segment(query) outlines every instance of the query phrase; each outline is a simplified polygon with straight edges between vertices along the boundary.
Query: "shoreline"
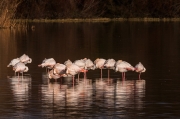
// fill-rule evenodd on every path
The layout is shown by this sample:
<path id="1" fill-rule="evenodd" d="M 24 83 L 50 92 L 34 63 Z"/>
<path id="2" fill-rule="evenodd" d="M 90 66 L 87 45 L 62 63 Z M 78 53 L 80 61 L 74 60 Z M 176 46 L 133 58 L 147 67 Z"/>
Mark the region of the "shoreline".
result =
<path id="1" fill-rule="evenodd" d="M 88 18 L 82 19 L 84 18 L 80 19 L 82 18 L 69 18 L 65 19 L 17 19 L 14 21 L 21 22 L 63 22 L 61 23 L 66 22 L 115 22 L 119 21 L 120 22 L 127 21 L 142 22 L 162 22 L 162 21 L 164 22 L 177 21 L 177 22 L 180 21 L 180 18 Z"/>

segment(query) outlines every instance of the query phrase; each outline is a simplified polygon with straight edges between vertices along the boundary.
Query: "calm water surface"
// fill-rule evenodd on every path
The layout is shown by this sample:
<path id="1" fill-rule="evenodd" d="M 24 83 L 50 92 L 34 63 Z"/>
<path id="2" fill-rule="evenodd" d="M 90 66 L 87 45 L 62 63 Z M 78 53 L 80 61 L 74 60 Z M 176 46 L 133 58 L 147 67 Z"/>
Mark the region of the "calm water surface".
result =
<path id="1" fill-rule="evenodd" d="M 108 119 L 131 118 L 180 118 L 180 75 L 179 71 L 180 63 L 180 22 L 110 22 L 106 23 L 31 23 L 30 26 L 34 25 L 35 29 L 22 30 L 20 29 L 16 30 L 0 29 L 0 75 L 0 118 L 34 118 L 67 118 L 87 118 Z M 73 85 L 71 78 L 64 78 L 60 79 L 56 82 L 53 80 L 49 81 L 45 73 L 45 69 L 36 66 L 41 63 L 44 58 L 49 58 L 53 57 L 57 62 L 62 63 L 68 59 L 72 60 L 81 59 L 85 57 L 89 58 L 94 61 L 97 58 L 113 58 L 117 60 L 121 59 L 131 63 L 134 67 L 140 60 L 148 70 L 141 75 L 143 80 L 138 80 L 138 75 L 135 71 L 126 73 L 126 79 L 122 81 L 120 73 L 111 70 L 109 80 L 106 69 L 103 70 L 103 78 L 100 78 L 100 70 L 89 71 L 85 80 L 81 73 L 79 81 L 76 76 L 76 83 Z M 23 80 L 15 78 L 12 69 L 6 67 L 12 59 L 19 57 L 24 53 L 28 54 L 33 60 L 32 64 L 27 64 L 29 70 L 25 75 Z"/>

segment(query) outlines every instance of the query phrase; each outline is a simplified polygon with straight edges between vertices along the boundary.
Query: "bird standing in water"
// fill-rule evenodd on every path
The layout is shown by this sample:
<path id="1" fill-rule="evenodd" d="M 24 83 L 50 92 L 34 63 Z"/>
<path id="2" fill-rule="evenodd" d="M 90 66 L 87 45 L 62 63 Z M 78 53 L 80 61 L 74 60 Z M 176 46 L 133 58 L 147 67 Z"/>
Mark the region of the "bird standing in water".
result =
<path id="1" fill-rule="evenodd" d="M 96 68 L 99 68 L 101 71 L 101 79 L 102 77 L 102 70 L 104 67 L 105 62 L 106 60 L 101 58 L 97 58 L 94 62 Z"/>
<path id="2" fill-rule="evenodd" d="M 64 64 L 56 63 L 53 68 L 48 74 L 49 79 L 55 79 L 57 82 L 57 79 L 62 77 L 62 76 L 66 75 L 66 66 Z"/>
<path id="3" fill-rule="evenodd" d="M 110 59 L 106 60 L 106 61 L 104 65 L 104 67 L 108 69 L 108 79 L 109 77 L 109 70 L 112 69 L 114 70 L 115 69 L 115 65 L 116 61 L 113 59 Z"/>
<path id="4" fill-rule="evenodd" d="M 12 60 L 11 61 L 7 66 L 8 67 L 12 66 L 12 67 L 16 66 L 14 65 L 20 62 L 20 59 L 18 58 L 16 58 Z"/>
<path id="5" fill-rule="evenodd" d="M 48 75 L 49 79 L 55 79 L 57 82 L 57 78 L 58 79 L 62 76 L 60 75 L 52 73 L 54 72 L 53 69 L 52 70 L 48 72 Z"/>
<path id="6" fill-rule="evenodd" d="M 66 69 L 66 74 L 72 75 L 73 79 L 73 85 L 74 83 L 74 79 L 75 75 L 79 73 L 81 70 L 81 68 L 73 63 L 73 64 L 67 66 Z"/>
<path id="7" fill-rule="evenodd" d="M 23 77 L 23 72 L 27 72 L 29 70 L 27 66 L 25 66 L 25 64 L 21 62 L 20 62 L 14 65 L 16 66 L 13 67 L 13 71 L 14 69 L 15 73 L 18 72 L 18 79 L 19 77 L 19 73 L 22 73 L 22 79 Z"/>
<path id="8" fill-rule="evenodd" d="M 88 70 L 95 70 L 95 66 L 94 63 L 89 59 L 85 58 L 83 59 L 85 62 L 85 69 Z"/>
<path id="9" fill-rule="evenodd" d="M 85 79 L 87 77 L 86 74 L 87 71 L 88 73 L 88 70 L 95 70 L 95 66 L 94 63 L 89 59 L 85 58 L 83 59 L 85 62 L 85 71 L 86 69 L 85 75 Z"/>
<path id="10" fill-rule="evenodd" d="M 84 73 L 84 77 L 85 79 L 87 70 L 85 68 L 85 64 L 86 66 L 85 61 L 84 59 L 79 59 L 81 60 L 75 60 L 74 63 L 76 65 L 81 69 L 80 71 L 78 74 L 78 80 L 79 78 L 79 73 L 80 73 L 82 73 L 80 72 Z"/>
<path id="11" fill-rule="evenodd" d="M 64 62 L 64 64 L 66 67 L 72 65 L 72 61 L 68 59 L 68 60 Z"/>
<path id="12" fill-rule="evenodd" d="M 128 62 L 120 60 L 118 60 L 115 65 L 115 71 L 117 72 L 118 71 L 122 73 L 122 78 L 124 81 L 125 77 L 125 72 L 130 71 L 134 71 L 134 67 L 132 66 L 130 66 L 132 65 L 128 63 Z"/>
<path id="13" fill-rule="evenodd" d="M 32 61 L 32 60 L 28 55 L 24 54 L 19 58 L 21 62 L 25 64 L 33 62 Z"/>
<path id="14" fill-rule="evenodd" d="M 15 72 L 15 76 L 17 71 L 18 73 L 18 77 L 19 75 L 19 70 L 20 70 L 24 69 L 22 68 L 26 65 L 25 64 L 33 62 L 32 61 L 31 57 L 30 59 L 28 55 L 24 54 L 19 58 L 16 58 L 12 60 L 11 61 L 7 66 L 8 67 L 12 66 L 14 71 L 15 69 L 16 71 Z M 26 73 L 26 71 L 28 68 L 28 66 L 25 71 Z M 22 75 L 24 73 L 21 71 Z"/>
<path id="15" fill-rule="evenodd" d="M 41 64 L 37 66 L 44 68 L 42 67 L 46 67 L 48 69 L 47 73 L 48 71 L 49 73 L 49 69 L 52 69 L 56 63 L 56 61 L 52 58 L 47 59 L 45 58 L 42 63 L 43 64 Z"/>
<path id="16" fill-rule="evenodd" d="M 139 79 L 141 79 L 140 75 L 142 75 L 140 74 L 146 71 L 146 69 L 140 61 L 135 67 L 135 71 L 139 73 Z"/>

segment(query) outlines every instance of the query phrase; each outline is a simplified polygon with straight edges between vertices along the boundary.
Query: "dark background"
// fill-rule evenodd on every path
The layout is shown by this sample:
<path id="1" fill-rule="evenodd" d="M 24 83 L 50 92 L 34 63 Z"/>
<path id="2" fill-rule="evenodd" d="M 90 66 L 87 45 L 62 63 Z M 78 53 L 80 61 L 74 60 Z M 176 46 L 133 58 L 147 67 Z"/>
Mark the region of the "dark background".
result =
<path id="1" fill-rule="evenodd" d="M 22 18 L 35 19 L 40 18 L 47 19 L 68 18 L 92 18 L 105 17 L 114 18 L 121 17 L 125 18 L 138 17 L 152 17 L 159 18 L 170 17 L 168 18 L 175 17 L 179 17 L 180 13 L 180 1 L 178 0 L 22 0 L 18 6 L 16 14 L 17 19 L 18 18 Z"/>

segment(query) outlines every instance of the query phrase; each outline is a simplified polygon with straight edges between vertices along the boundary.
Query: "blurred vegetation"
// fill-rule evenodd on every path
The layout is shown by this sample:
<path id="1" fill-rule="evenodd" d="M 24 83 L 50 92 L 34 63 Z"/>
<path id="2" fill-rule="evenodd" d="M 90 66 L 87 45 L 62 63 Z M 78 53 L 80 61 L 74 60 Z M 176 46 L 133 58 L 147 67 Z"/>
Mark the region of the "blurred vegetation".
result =
<path id="1" fill-rule="evenodd" d="M 0 28 L 13 27 L 17 24 L 16 23 L 14 20 L 16 13 L 17 8 L 18 6 L 21 2 L 18 0 L 1 0 L 0 3 Z"/>
<path id="2" fill-rule="evenodd" d="M 14 20 L 17 19 L 65 19 L 70 18 L 68 19 L 81 18 L 85 19 L 90 18 L 179 18 L 180 14 L 180 1 L 178 0 L 1 0 L 0 3 L 0 28 L 7 27 L 13 27 L 17 25 L 17 20 L 15 23 Z"/>
<path id="3" fill-rule="evenodd" d="M 45 19 L 76 18 L 96 18 L 101 17 L 116 18 L 121 17 L 125 18 L 140 17 L 151 17 L 155 18 L 178 17 L 180 16 L 180 1 L 178 0 L 23 0 L 19 6 L 18 7 L 16 16 L 19 18 L 38 19 L 40 18 Z"/>

